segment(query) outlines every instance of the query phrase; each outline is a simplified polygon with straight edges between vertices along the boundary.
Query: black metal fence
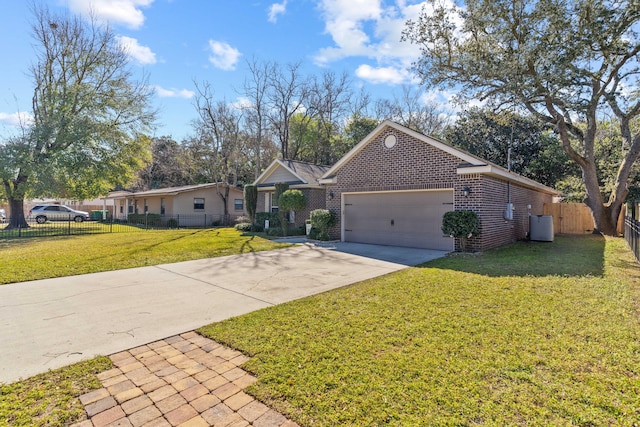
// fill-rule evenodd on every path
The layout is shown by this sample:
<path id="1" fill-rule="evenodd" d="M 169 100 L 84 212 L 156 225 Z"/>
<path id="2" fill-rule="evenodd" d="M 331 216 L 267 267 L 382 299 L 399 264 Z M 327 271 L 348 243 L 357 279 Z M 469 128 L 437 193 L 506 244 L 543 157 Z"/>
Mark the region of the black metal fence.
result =
<path id="1" fill-rule="evenodd" d="M 213 215 L 205 214 L 181 215 L 135 214 L 130 214 L 119 218 L 109 218 L 105 220 L 92 220 L 80 222 L 71 221 L 47 221 L 41 224 L 37 223 L 34 219 L 27 219 L 27 227 L 9 227 L 10 219 L 6 219 L 0 223 L 0 239 L 6 239 L 36 237 L 45 237 L 67 235 L 96 234 L 105 233 L 121 233 L 138 232 L 146 230 L 189 228 L 210 228 L 220 226 L 234 225 L 238 216 Z"/>
<path id="2" fill-rule="evenodd" d="M 629 216 L 625 217 L 625 230 L 624 235 L 627 242 L 629 246 L 633 252 L 637 260 L 640 261 L 640 222 Z"/>

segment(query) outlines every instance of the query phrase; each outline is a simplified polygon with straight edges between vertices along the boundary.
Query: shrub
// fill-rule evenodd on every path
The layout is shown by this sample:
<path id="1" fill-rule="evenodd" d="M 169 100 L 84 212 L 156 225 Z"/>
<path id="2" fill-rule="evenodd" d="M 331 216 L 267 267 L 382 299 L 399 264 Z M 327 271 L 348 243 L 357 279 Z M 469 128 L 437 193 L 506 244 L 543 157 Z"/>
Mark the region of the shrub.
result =
<path id="1" fill-rule="evenodd" d="M 174 218 L 171 218 L 167 220 L 166 225 L 169 228 L 178 228 L 179 222 L 178 224 L 178 220 Z"/>
<path id="2" fill-rule="evenodd" d="M 238 216 L 240 217 L 236 217 L 234 221 L 235 224 L 246 223 L 250 223 L 252 222 L 250 218 L 246 216 Z"/>
<path id="3" fill-rule="evenodd" d="M 317 209 L 311 212 L 310 217 L 312 229 L 310 233 L 310 238 L 315 238 L 319 240 L 329 240 L 329 236 L 327 232 L 329 228 L 335 223 L 335 215 L 331 211 L 324 209 Z M 311 237 L 312 232 L 316 237 Z"/>
<path id="4" fill-rule="evenodd" d="M 460 247 L 463 252 L 467 250 L 467 240 L 470 238 L 479 234 L 479 220 L 478 216 L 475 212 L 467 210 L 460 210 L 447 212 L 443 215 L 442 224 L 442 232 L 460 240 Z"/>
<path id="5" fill-rule="evenodd" d="M 235 229 L 239 231 L 245 232 L 249 232 L 252 231 L 252 224 L 249 222 L 243 222 L 235 225 Z"/>
<path id="6" fill-rule="evenodd" d="M 161 225 L 161 218 L 160 214 L 129 214 L 127 218 L 129 223 L 141 225 L 152 226 L 157 226 Z"/>
<path id="7" fill-rule="evenodd" d="M 270 226 L 271 227 L 280 227 L 280 222 L 279 213 L 261 212 L 260 213 L 256 213 L 256 223 L 261 226 L 265 226 L 264 225 L 265 220 L 269 220 Z"/>
<path id="8" fill-rule="evenodd" d="M 289 189 L 289 184 L 285 183 L 275 183 L 274 188 L 275 186 L 274 197 L 279 202 L 280 197 L 283 193 Z M 281 227 L 285 228 L 284 232 L 286 236 L 286 227 L 283 227 L 283 224 L 287 224 L 287 211 L 279 206 L 279 210 L 278 214 L 280 221 L 279 223 Z"/>
<path id="9" fill-rule="evenodd" d="M 278 201 L 278 205 L 281 212 L 285 213 L 291 211 L 298 211 L 303 210 L 306 206 L 306 198 L 303 193 L 299 190 L 295 189 L 290 189 L 285 191 L 279 196 Z M 284 235 L 286 236 L 288 231 L 288 227 L 283 227 Z"/>
<path id="10" fill-rule="evenodd" d="M 250 184 L 244 186 L 244 192 L 245 208 L 248 213 L 250 220 L 246 222 L 254 222 L 256 213 L 258 196 L 258 190 L 257 186 Z"/>
<path id="11" fill-rule="evenodd" d="M 270 236 L 281 236 L 282 234 L 282 229 L 279 227 L 270 227 L 267 231 L 267 235 Z"/>
<path id="12" fill-rule="evenodd" d="M 262 225 L 258 224 L 252 224 L 252 226 L 251 231 L 256 232 L 262 232 L 264 231 L 264 227 Z"/>

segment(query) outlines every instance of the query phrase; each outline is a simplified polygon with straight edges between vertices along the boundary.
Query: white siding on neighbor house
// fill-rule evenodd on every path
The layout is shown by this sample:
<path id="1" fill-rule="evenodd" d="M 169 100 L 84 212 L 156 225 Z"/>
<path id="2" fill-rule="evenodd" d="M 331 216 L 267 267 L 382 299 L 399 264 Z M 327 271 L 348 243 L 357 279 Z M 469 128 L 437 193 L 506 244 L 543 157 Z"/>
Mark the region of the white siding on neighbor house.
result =
<path id="1" fill-rule="evenodd" d="M 284 183 L 289 182 L 300 181 L 300 179 L 298 178 L 289 171 L 282 167 L 283 166 L 278 166 L 274 172 L 269 175 L 261 184 L 269 184 Z"/>

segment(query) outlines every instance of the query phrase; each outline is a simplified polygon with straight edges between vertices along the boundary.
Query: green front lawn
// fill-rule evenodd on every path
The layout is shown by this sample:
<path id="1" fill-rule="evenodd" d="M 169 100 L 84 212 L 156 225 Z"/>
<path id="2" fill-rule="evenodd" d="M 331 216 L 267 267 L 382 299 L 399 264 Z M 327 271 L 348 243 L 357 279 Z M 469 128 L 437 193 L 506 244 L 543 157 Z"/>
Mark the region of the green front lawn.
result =
<path id="1" fill-rule="evenodd" d="M 245 366 L 260 379 L 250 390 L 258 398 L 307 427 L 315 426 L 436 425 L 633 425 L 640 417 L 640 270 L 623 239 L 588 236 L 557 237 L 554 243 L 518 243 L 479 255 L 455 255 L 396 273 L 302 300 L 262 310 L 203 328 L 199 332 L 254 356 Z"/>
<path id="2" fill-rule="evenodd" d="M 281 248 L 289 245 L 276 243 L 260 237 L 243 234 L 230 228 L 211 229 L 149 230 L 126 233 L 111 233 L 103 234 L 0 240 L 0 257 L 2 264 L 0 271 L 0 284 L 105 271 L 175 262 Z"/>
<path id="3" fill-rule="evenodd" d="M 0 384 L 0 426 L 67 426 L 79 420 L 86 418 L 84 407 L 78 399 L 80 395 L 101 387 L 101 383 L 96 375 L 111 368 L 113 363 L 106 357 L 98 357 L 93 359 L 35 376 L 28 379 L 10 384 Z"/>

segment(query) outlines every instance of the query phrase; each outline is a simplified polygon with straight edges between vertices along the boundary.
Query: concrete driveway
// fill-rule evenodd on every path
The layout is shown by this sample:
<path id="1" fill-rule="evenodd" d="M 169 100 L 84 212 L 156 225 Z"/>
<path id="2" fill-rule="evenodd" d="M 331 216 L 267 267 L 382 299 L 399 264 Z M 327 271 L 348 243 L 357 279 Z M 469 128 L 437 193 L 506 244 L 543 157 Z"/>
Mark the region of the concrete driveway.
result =
<path id="1" fill-rule="evenodd" d="M 416 249 L 342 243 L 317 245 L 306 244 L 278 250 L 68 277 L 35 281 L 0 286 L 0 383 L 7 383 L 98 355 L 107 355 L 198 328 L 204 325 L 273 305 L 326 291 L 385 274 L 443 256 L 446 252 Z"/>

